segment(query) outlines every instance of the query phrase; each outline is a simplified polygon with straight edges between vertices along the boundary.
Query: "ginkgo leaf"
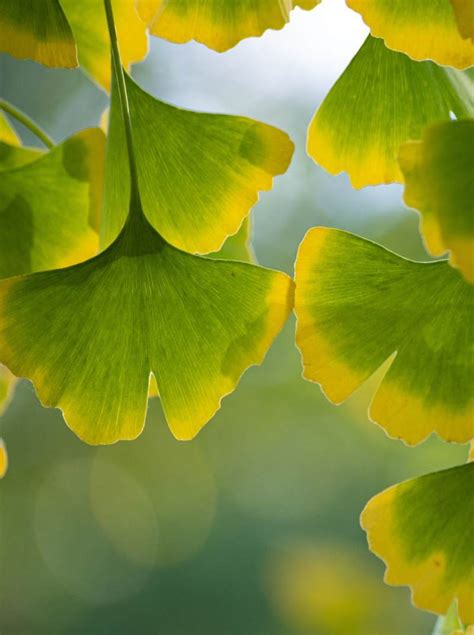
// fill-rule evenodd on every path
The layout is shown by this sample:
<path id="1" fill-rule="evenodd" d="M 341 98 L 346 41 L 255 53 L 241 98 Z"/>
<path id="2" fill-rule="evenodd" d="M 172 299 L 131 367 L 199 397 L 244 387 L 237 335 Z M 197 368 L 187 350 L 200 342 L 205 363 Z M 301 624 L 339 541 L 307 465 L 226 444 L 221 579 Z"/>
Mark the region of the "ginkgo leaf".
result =
<path id="1" fill-rule="evenodd" d="M 152 229 L 136 201 L 131 208 L 131 215 L 117 240 L 105 251 L 91 260 L 66 269 L 38 273 L 0 281 L 0 359 L 15 375 L 31 379 L 43 404 L 61 408 L 68 425 L 82 439 L 93 444 L 136 438 L 143 428 L 150 375 L 155 375 L 164 412 L 173 434 L 180 439 L 191 439 L 217 410 L 223 397 L 234 390 L 244 369 L 261 362 L 273 339 L 282 327 L 292 307 L 292 281 L 284 274 L 241 262 L 212 260 L 179 251 L 165 241 Z"/>
<path id="2" fill-rule="evenodd" d="M 58 0 L 49 0 L 41 2 L 37 0 L 0 0 L 0 50 L 22 59 L 28 58 L 48 66 L 59 67 L 77 67 L 76 47 L 71 29 Z"/>
<path id="3" fill-rule="evenodd" d="M 150 28 L 150 33 L 177 43 L 182 43 L 195 40 L 219 52 L 225 51 L 233 47 L 244 38 L 261 35 L 268 29 L 281 29 L 290 19 L 290 12 L 296 7 L 309 10 L 319 4 L 320 0 L 137 0 L 138 12 Z"/>
<path id="4" fill-rule="evenodd" d="M 415 60 L 432 60 L 440 64 L 464 69 L 474 65 L 474 44 L 463 39 L 458 29 L 453 9 L 450 0 L 379 0 L 345 0 L 348 6 L 362 15 L 363 20 L 370 28 L 373 36 L 381 38 L 390 49 L 405 53 Z M 459 0 L 466 6 L 471 4 L 471 0 Z"/>
<path id="5" fill-rule="evenodd" d="M 474 516 L 474 463 L 468 464 L 416 478 L 394 486 L 375 496 L 367 505 L 361 516 L 361 523 L 368 535 L 369 545 L 372 551 L 385 561 L 387 568 L 385 579 L 390 585 L 411 585 L 413 602 L 418 607 L 440 614 L 445 614 L 453 600 L 457 598 L 459 615 L 462 621 L 468 624 L 474 622 L 474 548 L 471 529 Z"/>
<path id="6" fill-rule="evenodd" d="M 469 282 L 474 283 L 474 120 L 463 120 L 432 125 L 424 131 L 422 141 L 406 143 L 400 147 L 399 161 L 406 183 L 404 199 L 406 204 L 419 210 L 422 216 L 422 230 L 429 252 L 435 256 L 442 256 L 447 250 L 451 250 L 451 264 L 459 268 Z"/>
<path id="7" fill-rule="evenodd" d="M 4 413 L 11 399 L 16 381 L 16 379 L 12 373 L 4 366 L 0 363 L 0 416 Z"/>
<path id="8" fill-rule="evenodd" d="M 102 130 L 90 129 L 78 133 L 35 160 L 19 167 L 2 170 L 0 174 L 0 278 L 45 269 L 69 265 L 94 255 L 98 248 L 97 226 L 102 184 L 101 165 L 103 161 L 105 140 Z"/>
<path id="9" fill-rule="evenodd" d="M 103 87 L 108 91 L 110 87 L 111 78 L 110 47 L 103 0 L 60 0 L 72 29 L 77 45 L 80 66 L 85 70 Z M 140 18 L 135 7 L 134 0 L 112 0 L 115 22 L 119 41 L 123 66 L 129 68 L 132 63 L 141 61 L 146 57 L 148 50 L 148 43 L 145 24 Z"/>
<path id="10" fill-rule="evenodd" d="M 2 142 L 11 145 L 20 146 L 20 140 L 17 134 L 14 129 L 10 124 L 6 116 L 0 111 L 0 142 Z"/>
<path id="11" fill-rule="evenodd" d="M 222 248 L 217 252 L 208 255 L 208 257 L 215 259 L 221 259 L 248 262 L 256 262 L 255 256 L 250 244 L 250 224 L 249 219 L 245 219 L 237 234 L 229 237 L 225 242 Z M 150 398 L 159 396 L 157 384 L 154 376 L 150 376 L 149 393 Z"/>
<path id="12" fill-rule="evenodd" d="M 24 147 L 14 144 L 6 143 L 0 140 L 0 171 L 8 170 L 13 168 L 17 168 L 32 162 L 39 158 L 45 152 L 37 148 Z M 0 191 L 1 189 L 1 182 L 0 184 Z"/>
<path id="13" fill-rule="evenodd" d="M 470 39 L 474 42 L 474 4 L 468 0 L 450 0 L 451 4 L 453 8 L 459 32 L 463 38 Z"/>
<path id="14" fill-rule="evenodd" d="M 133 136 L 141 196 L 145 213 L 151 223 L 168 242 L 189 252 L 206 253 L 219 250 L 227 236 L 237 232 L 243 220 L 258 199 L 258 191 L 271 189 L 273 176 L 285 172 L 290 162 L 294 147 L 287 134 L 276 128 L 245 117 L 194 112 L 170 105 L 156 99 L 142 90 L 130 77 L 125 76 L 133 126 Z M 106 167 L 105 206 L 101 231 L 101 242 L 107 246 L 117 236 L 127 217 L 130 186 L 130 180 L 118 94 L 113 89 Z"/>
<path id="15" fill-rule="evenodd" d="M 0 479 L 4 478 L 7 472 L 8 468 L 8 456 L 6 447 L 4 441 L 0 437 Z"/>
<path id="16" fill-rule="evenodd" d="M 308 154 L 331 174 L 347 171 L 354 187 L 402 181 L 402 175 L 397 161 L 398 149 L 403 142 L 421 138 L 423 129 L 430 123 L 449 119 L 452 112 L 458 119 L 474 115 L 473 82 L 460 71 L 440 67 L 429 61 L 415 62 L 405 55 L 387 49 L 382 40 L 369 36 L 363 45 L 325 99 L 311 122 L 308 133 Z"/>
<path id="17" fill-rule="evenodd" d="M 391 357 L 391 363 L 371 404 L 370 413 L 372 420 L 382 426 L 390 436 L 403 439 L 407 444 L 417 444 L 434 430 L 447 441 L 466 442 L 474 437 L 473 391 L 474 387 L 474 365 L 473 348 L 468 327 L 474 308 L 474 290 L 447 262 L 421 263 L 407 260 L 369 241 L 342 231 L 324 228 L 314 228 L 308 232 L 300 247 L 295 268 L 297 329 L 296 338 L 304 363 L 304 377 L 319 383 L 329 399 L 336 403 L 342 402 Z"/>

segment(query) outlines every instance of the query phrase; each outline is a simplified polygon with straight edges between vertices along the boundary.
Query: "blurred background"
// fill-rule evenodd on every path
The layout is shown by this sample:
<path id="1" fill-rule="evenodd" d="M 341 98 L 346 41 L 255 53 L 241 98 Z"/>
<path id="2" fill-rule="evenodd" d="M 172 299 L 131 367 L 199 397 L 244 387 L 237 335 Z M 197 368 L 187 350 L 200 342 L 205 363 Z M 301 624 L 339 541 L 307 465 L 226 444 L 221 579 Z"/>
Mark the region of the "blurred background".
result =
<path id="1" fill-rule="evenodd" d="M 383 564 L 370 554 L 357 518 L 370 496 L 399 481 L 465 461 L 466 449 L 431 439 L 414 449 L 387 438 L 383 431 L 367 419 L 366 411 L 378 378 L 373 378 L 342 407 L 330 406 L 316 386 L 302 380 L 292 319 L 272 348 L 263 366 L 249 370 L 235 393 L 224 400 L 222 409 L 191 444 L 175 441 L 166 427 L 158 399 L 151 400 L 145 431 L 138 440 L 95 449 L 82 444 L 64 424 L 58 410 L 42 409 L 29 382 L 21 382 L 0 426 L 9 451 L 10 471 L 0 486 L 0 628 L 2 635 L 155 633 L 166 635 L 429 635 L 436 619 L 410 606 L 408 590 L 383 585 Z M 152 37 L 149 57 L 132 71 L 138 82 L 155 96 L 190 109 L 248 115 L 288 130 L 297 147 L 290 169 L 252 211 L 254 249 L 259 263 L 292 273 L 297 247 L 309 226 L 335 226 L 366 236 L 410 258 L 428 259 L 418 233 L 418 216 L 403 207 L 399 185 L 353 191 L 346 176 L 331 177 L 305 156 L 305 132 L 314 111 L 366 37 L 366 28 L 358 16 L 345 8 L 343 0 L 328 0 L 309 14 L 296 9 L 286 29 L 242 42 L 226 54 L 217 54 L 198 44 L 174 45 Z M 0 95 L 28 113 L 58 141 L 85 127 L 98 124 L 108 97 L 79 71 L 50 70 L 0 54 Z M 22 130 L 24 143 L 36 143 Z"/>

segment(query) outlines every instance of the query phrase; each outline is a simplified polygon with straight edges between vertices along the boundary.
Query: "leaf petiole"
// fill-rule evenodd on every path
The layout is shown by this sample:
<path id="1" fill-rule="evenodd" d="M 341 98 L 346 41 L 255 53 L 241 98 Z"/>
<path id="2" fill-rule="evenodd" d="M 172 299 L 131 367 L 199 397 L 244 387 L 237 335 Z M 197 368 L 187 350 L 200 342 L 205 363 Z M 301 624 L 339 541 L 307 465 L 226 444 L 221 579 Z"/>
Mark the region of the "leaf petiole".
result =
<path id="1" fill-rule="evenodd" d="M 131 181 L 131 197 L 132 201 L 139 201 L 138 177 L 134 152 L 133 145 L 132 126 L 129 107 L 128 96 L 125 81 L 123 67 L 121 61 L 111 2 L 111 0 L 104 0 L 104 4 L 111 46 L 111 51 L 113 72 L 116 80 L 125 132 Z"/>
<path id="2" fill-rule="evenodd" d="M 2 110 L 11 116 L 25 127 L 41 141 L 44 145 L 50 149 L 55 145 L 52 139 L 28 116 L 19 109 L 3 99 L 0 99 L 0 110 Z"/>

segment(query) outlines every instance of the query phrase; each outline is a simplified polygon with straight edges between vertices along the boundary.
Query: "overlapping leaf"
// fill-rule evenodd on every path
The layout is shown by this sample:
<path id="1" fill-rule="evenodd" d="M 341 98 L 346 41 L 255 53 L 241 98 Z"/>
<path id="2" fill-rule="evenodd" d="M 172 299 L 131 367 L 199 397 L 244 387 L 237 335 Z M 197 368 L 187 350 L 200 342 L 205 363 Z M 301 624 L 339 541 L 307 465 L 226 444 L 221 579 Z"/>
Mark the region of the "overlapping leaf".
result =
<path id="1" fill-rule="evenodd" d="M 430 123 L 449 119 L 452 112 L 458 119 L 474 115 L 473 90 L 472 81 L 464 74 L 453 69 L 442 68 L 431 62 L 415 62 L 405 55 L 386 49 L 382 40 L 369 36 L 359 51 L 333 87 L 312 120 L 308 133 L 308 152 L 313 159 L 332 174 L 347 171 L 354 187 L 402 181 L 402 175 L 397 160 L 398 151 L 401 144 L 409 140 L 420 139 L 424 128 Z"/>
<path id="2" fill-rule="evenodd" d="M 459 31 L 462 37 L 467 39 L 469 38 L 474 44 L 474 7 L 473 3 L 465 0 L 450 0 L 452 6 L 454 11 Z"/>
<path id="3" fill-rule="evenodd" d="M 234 389 L 242 373 L 248 366 L 261 362 L 271 342 L 282 326 L 292 306 L 292 281 L 283 274 L 244 263 L 212 260 L 184 253 L 167 244 L 148 224 L 136 200 L 132 205 L 132 214 L 119 237 L 107 250 L 95 258 L 74 267 L 0 281 L 0 359 L 14 374 L 32 379 L 43 404 L 62 408 L 67 424 L 88 443 L 110 443 L 120 439 L 134 439 L 143 429 L 150 373 L 156 378 L 165 415 L 175 436 L 182 439 L 192 438 L 217 410 L 223 397 Z"/>
<path id="4" fill-rule="evenodd" d="M 152 34 L 177 43 L 183 43 L 193 39 L 221 53 L 231 48 L 244 38 L 261 35 L 266 29 L 281 29 L 290 19 L 290 12 L 296 7 L 308 10 L 319 4 L 320 0 L 138 0 L 138 9 L 143 19 L 148 25 Z"/>
<path id="5" fill-rule="evenodd" d="M 440 64 L 463 69 L 474 65 L 474 44 L 463 38 L 458 29 L 452 3 L 448 0 L 345 0 L 348 6 L 361 14 L 364 20 L 371 30 L 373 36 L 382 38 L 389 48 L 405 53 L 415 60 L 432 60 Z M 472 4 L 469 0 L 458 0 L 458 4 L 467 7 Z"/>
<path id="6" fill-rule="evenodd" d="M 414 605 L 440 614 L 445 614 L 453 600 L 457 599 L 460 618 L 466 624 L 474 623 L 474 548 L 472 540 L 472 520 L 474 516 L 474 463 L 469 463 L 462 466 L 426 475 L 389 488 L 369 501 L 361 517 L 362 524 L 368 535 L 370 548 L 387 563 L 386 581 L 391 584 L 412 586 Z"/>
<path id="7" fill-rule="evenodd" d="M 28 161 L 19 167 L 1 170 L 0 189 L 0 278 L 29 272 L 72 264 L 95 254 L 98 247 L 97 225 L 101 199 L 104 144 L 104 135 L 100 129 L 89 129 L 78 133 L 50 151 L 30 160 L 29 150 L 21 148 L 11 148 L 12 152 Z"/>
<path id="8" fill-rule="evenodd" d="M 193 112 L 172 106 L 156 99 L 142 90 L 128 75 L 126 80 L 134 133 L 134 141 L 141 195 L 145 214 L 151 223 L 168 242 L 189 252 L 206 253 L 219 250 L 227 236 L 235 234 L 252 206 L 258 199 L 258 191 L 271 188 L 273 176 L 284 172 L 287 168 L 293 152 L 293 144 L 287 135 L 274 127 L 243 117 Z M 130 183 L 122 124 L 118 106 L 118 97 L 114 89 L 111 109 L 106 172 L 106 200 L 101 236 L 103 244 L 110 244 L 122 227 L 128 211 L 127 203 L 130 190 Z"/>
<path id="9" fill-rule="evenodd" d="M 11 137 L 5 129 L 4 139 L 2 139 L 2 131 L 0 128 L 0 171 L 4 171 L 10 169 L 20 167 L 32 162 L 40 157 L 44 151 L 37 148 L 22 147 L 16 137 Z M 2 121 L 0 117 L 0 126 Z"/>
<path id="10" fill-rule="evenodd" d="M 59 67 L 77 67 L 77 60 L 76 47 L 71 29 L 61 7 L 59 0 L 49 0 L 41 2 L 37 0 L 0 0 L 0 50 L 22 59 L 28 58 L 48 66 Z"/>
<path id="11" fill-rule="evenodd" d="M 453 266 L 458 267 L 469 282 L 474 283 L 474 120 L 448 122 L 431 126 L 425 130 L 422 141 L 405 143 L 400 150 L 399 160 L 406 184 L 404 200 L 406 204 L 419 210 L 422 216 L 422 230 L 428 249 L 433 256 L 442 256 L 447 250 L 451 250 L 451 262 Z"/>
<path id="12" fill-rule="evenodd" d="M 72 29 L 77 45 L 80 65 L 106 90 L 110 90 L 110 46 L 105 16 L 103 0 L 60 0 Z M 139 16 L 136 10 L 134 0 L 112 0 L 116 28 L 119 41 L 122 60 L 123 65 L 128 69 L 132 63 L 140 61 L 146 56 L 148 49 L 146 26 Z"/>
<path id="13" fill-rule="evenodd" d="M 474 437 L 473 391 L 474 387 L 474 364 L 472 336 L 469 330 L 474 308 L 474 288 L 445 262 L 419 263 L 404 259 L 371 242 L 345 232 L 331 229 L 317 228 L 309 231 L 300 248 L 296 264 L 296 288 L 295 309 L 298 321 L 296 339 L 303 358 L 305 378 L 319 383 L 330 400 L 336 403 L 342 402 L 392 356 L 392 361 L 370 407 L 371 418 L 385 429 L 390 436 L 400 438 L 409 444 L 416 444 L 434 431 L 448 441 L 466 442 Z"/>

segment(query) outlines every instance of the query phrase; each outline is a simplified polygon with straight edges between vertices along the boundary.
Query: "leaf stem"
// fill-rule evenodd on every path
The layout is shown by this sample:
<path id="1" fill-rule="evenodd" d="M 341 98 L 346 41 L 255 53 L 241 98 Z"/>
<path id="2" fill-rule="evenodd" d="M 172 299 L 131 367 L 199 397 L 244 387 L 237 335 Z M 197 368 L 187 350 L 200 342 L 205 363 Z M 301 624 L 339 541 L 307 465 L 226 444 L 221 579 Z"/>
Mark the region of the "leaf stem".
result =
<path id="1" fill-rule="evenodd" d="M 127 91 L 125 81 L 124 73 L 121 61 L 111 2 L 111 0 L 104 0 L 105 9 L 110 40 L 111 46 L 112 61 L 113 71 L 115 76 L 121 108 L 122 117 L 124 125 L 129 165 L 131 181 L 131 199 L 136 201 L 139 200 L 138 180 L 138 176 L 133 145 L 132 126 Z"/>
<path id="2" fill-rule="evenodd" d="M 50 149 L 55 145 L 52 139 L 28 116 L 19 109 L 8 102 L 6 100 L 0 99 L 0 110 L 2 110 L 18 121 L 40 140 L 44 145 Z"/>

